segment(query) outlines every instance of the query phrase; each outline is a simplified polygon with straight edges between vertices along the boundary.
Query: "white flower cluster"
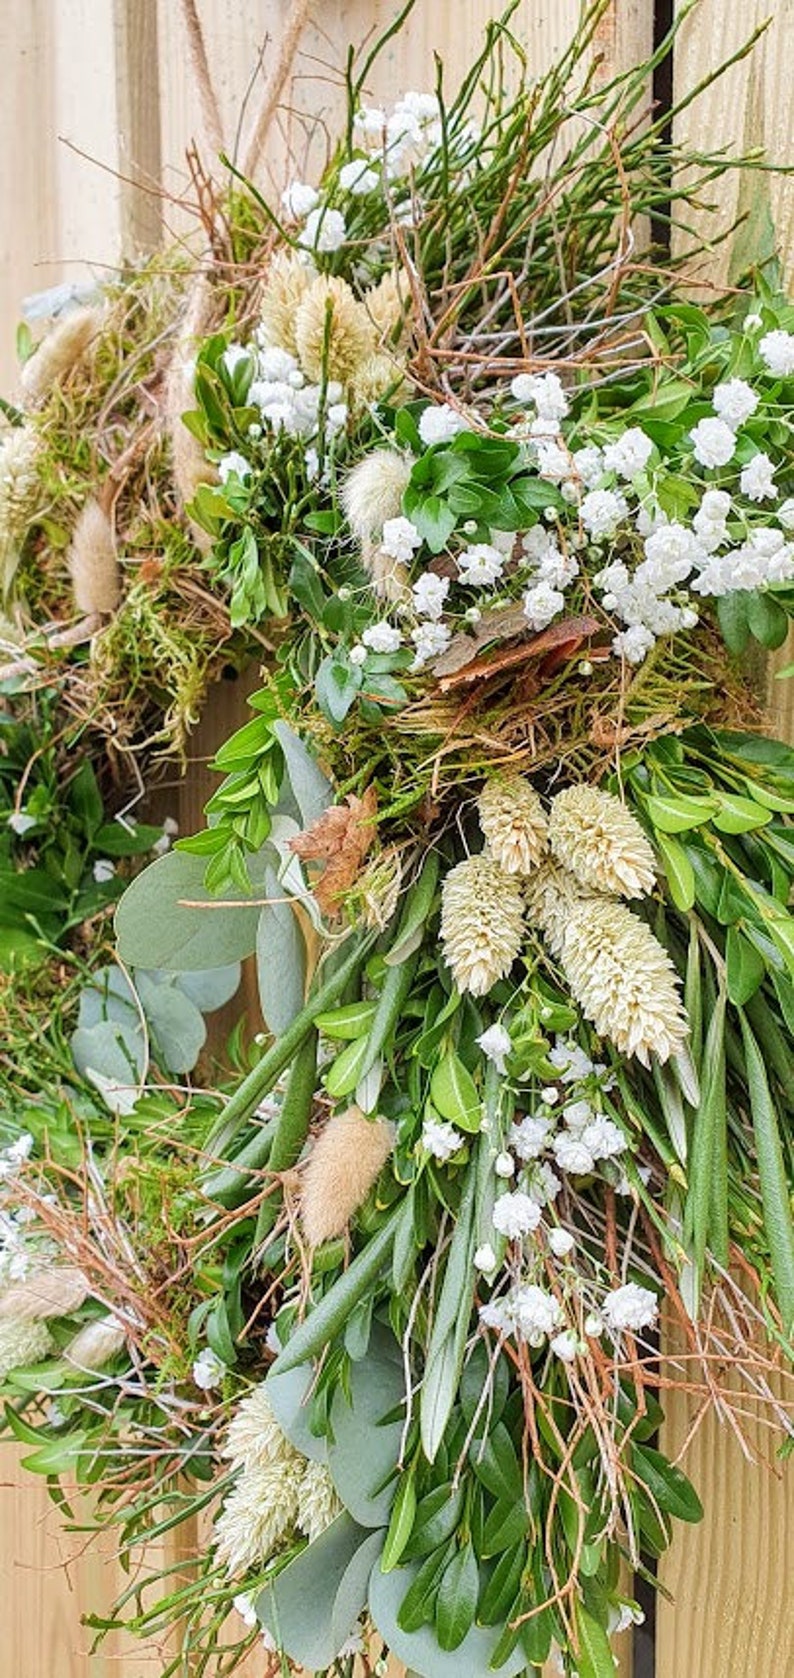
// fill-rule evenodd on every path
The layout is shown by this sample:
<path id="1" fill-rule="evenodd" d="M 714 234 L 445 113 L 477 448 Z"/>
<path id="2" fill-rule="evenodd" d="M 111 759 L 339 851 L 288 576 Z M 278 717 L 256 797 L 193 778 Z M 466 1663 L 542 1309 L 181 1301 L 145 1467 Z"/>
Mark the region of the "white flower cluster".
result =
<path id="1" fill-rule="evenodd" d="M 325 387 L 307 380 L 295 356 L 283 348 L 268 345 L 260 328 L 255 335 L 255 342 L 247 347 L 234 343 L 225 350 L 222 359 L 227 371 L 232 375 L 240 362 L 253 359 L 254 375 L 246 398 L 247 404 L 260 410 L 261 426 L 256 423 L 250 428 L 252 442 L 262 435 L 262 427 L 311 441 L 316 439 L 324 422 L 326 436 L 333 436 L 345 425 L 348 413 L 342 383 L 330 379 Z M 252 465 L 239 451 L 231 451 L 218 462 L 218 472 L 224 484 L 232 472 L 243 481 L 252 473 Z M 307 449 L 307 464 L 310 470 L 317 460 L 316 451 Z"/>

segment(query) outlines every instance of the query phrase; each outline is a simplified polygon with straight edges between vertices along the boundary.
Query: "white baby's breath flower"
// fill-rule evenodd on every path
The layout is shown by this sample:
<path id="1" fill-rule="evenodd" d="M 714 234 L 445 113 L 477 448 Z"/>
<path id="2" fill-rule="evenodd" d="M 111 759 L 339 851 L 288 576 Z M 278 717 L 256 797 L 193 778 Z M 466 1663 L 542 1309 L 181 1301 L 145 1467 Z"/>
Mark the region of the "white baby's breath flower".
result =
<path id="1" fill-rule="evenodd" d="M 632 625 L 631 627 L 616 634 L 613 638 L 611 645 L 615 655 L 626 660 L 630 665 L 637 665 L 641 663 L 655 644 L 656 639 L 653 633 L 643 625 Z"/>
<path id="2" fill-rule="evenodd" d="M 380 546 L 384 552 L 393 558 L 407 564 L 411 561 L 416 550 L 421 546 L 422 540 L 421 535 L 411 520 L 401 515 L 386 519 L 383 524 Z"/>
<path id="3" fill-rule="evenodd" d="M 758 347 L 759 353 L 768 371 L 777 377 L 787 377 L 794 374 L 794 334 L 780 329 L 775 329 L 764 335 L 759 341 Z"/>
<path id="4" fill-rule="evenodd" d="M 362 643 L 356 643 L 350 649 L 348 655 L 349 661 L 354 667 L 359 668 L 363 666 L 366 661 L 368 654 L 368 648 Z"/>
<path id="5" fill-rule="evenodd" d="M 469 546 L 457 556 L 457 564 L 461 583 L 466 585 L 491 587 L 501 578 L 504 567 L 504 557 L 492 544 L 480 543 Z"/>
<path id="6" fill-rule="evenodd" d="M 499 1074 L 503 1075 L 506 1070 L 505 1058 L 511 1049 L 511 1037 L 504 1027 L 497 1023 L 483 1031 L 475 1040 L 487 1059 L 492 1063 Z"/>
<path id="7" fill-rule="evenodd" d="M 402 643 L 402 635 L 400 631 L 386 621 L 380 621 L 364 630 L 361 638 L 364 645 L 372 651 L 381 654 L 391 654 L 398 650 Z"/>
<path id="8" fill-rule="evenodd" d="M 322 207 L 312 208 L 306 217 L 298 243 L 305 248 L 323 254 L 335 253 L 344 243 L 346 238 L 346 224 L 344 215 L 338 210 Z"/>
<path id="9" fill-rule="evenodd" d="M 524 613 L 530 626 L 537 631 L 544 630 L 565 607 L 565 598 L 563 593 L 555 589 L 546 581 L 540 581 L 531 587 L 525 594 L 523 600 Z"/>
<path id="10" fill-rule="evenodd" d="M 217 1354 L 209 1347 L 205 1347 L 201 1351 L 193 1364 L 192 1373 L 194 1384 L 203 1390 L 209 1391 L 220 1386 L 227 1371 L 226 1366 Z"/>
<path id="11" fill-rule="evenodd" d="M 702 418 L 689 434 L 695 458 L 700 464 L 707 468 L 713 468 L 726 465 L 732 458 L 736 448 L 736 438 L 733 430 L 721 418 Z"/>
<path id="12" fill-rule="evenodd" d="M 443 1164 L 451 1157 L 463 1146 L 463 1137 L 449 1122 L 429 1118 L 424 1119 L 422 1133 L 422 1144 L 431 1155 Z"/>
<path id="13" fill-rule="evenodd" d="M 484 1243 L 475 1250 L 473 1261 L 474 1267 L 485 1275 L 490 1275 L 497 1269 L 497 1258 L 491 1243 Z"/>
<path id="14" fill-rule="evenodd" d="M 339 184 L 342 189 L 348 191 L 354 196 L 363 196 L 374 190 L 380 183 L 380 176 L 377 170 L 371 167 L 365 160 L 358 158 L 350 161 L 342 166 L 339 172 Z"/>
<path id="15" fill-rule="evenodd" d="M 760 397 L 744 379 L 733 378 L 717 385 L 713 394 L 713 404 L 716 414 L 734 430 L 744 424 L 757 408 Z"/>
<path id="16" fill-rule="evenodd" d="M 552 1126 L 550 1120 L 539 1115 L 527 1115 L 511 1127 L 508 1138 L 510 1146 L 522 1161 L 526 1162 L 538 1158 L 547 1146 Z"/>
<path id="17" fill-rule="evenodd" d="M 556 1257 L 561 1258 L 568 1256 L 573 1250 L 575 1246 L 575 1240 L 569 1231 L 556 1226 L 549 1230 L 547 1239 L 551 1251 Z"/>
<path id="18" fill-rule="evenodd" d="M 424 443 L 429 446 L 450 441 L 457 433 L 466 428 L 466 421 L 458 411 L 447 404 L 439 404 L 425 409 L 420 417 L 418 424 L 419 435 Z"/>
<path id="19" fill-rule="evenodd" d="M 497 1154 L 494 1164 L 494 1170 L 496 1175 L 502 1179 L 510 1179 L 515 1175 L 516 1169 L 516 1164 L 511 1154 L 505 1151 Z"/>
<path id="20" fill-rule="evenodd" d="M 596 541 L 613 535 L 619 523 L 627 516 L 628 507 L 624 497 L 618 491 L 603 489 L 592 489 L 584 496 L 580 506 L 580 518 L 585 531 Z"/>
<path id="21" fill-rule="evenodd" d="M 595 1163 L 593 1155 L 577 1135 L 560 1133 L 552 1139 L 551 1147 L 554 1153 L 556 1162 L 563 1171 L 576 1175 L 585 1175 L 592 1171 Z"/>
<path id="22" fill-rule="evenodd" d="M 564 1318 L 561 1306 L 554 1296 L 533 1283 L 516 1289 L 510 1297 L 511 1312 L 518 1334 L 532 1345 L 539 1345 L 563 1326 Z"/>
<path id="23" fill-rule="evenodd" d="M 243 480 L 250 476 L 252 470 L 251 465 L 239 451 L 231 451 L 218 460 L 218 472 L 222 483 L 226 483 L 233 474 Z"/>
<path id="24" fill-rule="evenodd" d="M 284 190 L 281 196 L 281 203 L 287 215 L 293 219 L 298 220 L 304 219 L 319 203 L 319 192 L 312 186 L 299 180 L 292 180 Z"/>
<path id="25" fill-rule="evenodd" d="M 654 1327 L 658 1317 L 658 1297 L 648 1289 L 634 1283 L 628 1283 L 608 1293 L 601 1304 L 601 1315 L 612 1333 L 617 1334 L 623 1331 L 635 1332 Z"/>
<path id="26" fill-rule="evenodd" d="M 511 1240 L 519 1239 L 525 1235 L 536 1230 L 541 1220 L 540 1207 L 526 1194 L 519 1191 L 503 1193 L 496 1201 L 492 1213 L 492 1221 L 496 1231 Z"/>
<path id="27" fill-rule="evenodd" d="M 98 884 L 107 884 L 115 877 L 116 869 L 115 864 L 109 858 L 99 858 L 94 862 L 92 870 L 94 881 Z"/>
<path id="28" fill-rule="evenodd" d="M 450 579 L 441 577 L 427 570 L 412 586 L 413 607 L 419 616 L 437 621 L 441 618 L 450 586 Z"/>
<path id="29" fill-rule="evenodd" d="M 630 427 L 619 437 L 605 446 L 603 456 L 603 468 L 607 471 L 613 471 L 620 477 L 628 481 L 644 469 L 653 450 L 653 442 L 640 427 Z"/>
<path id="30" fill-rule="evenodd" d="M 573 1330 L 566 1330 L 551 1339 L 550 1345 L 552 1351 L 562 1362 L 569 1363 L 574 1361 L 579 1351 L 578 1337 Z"/>
<path id="31" fill-rule="evenodd" d="M 440 655 L 447 647 L 451 639 L 451 631 L 447 625 L 426 620 L 411 631 L 411 639 L 415 648 L 415 656 L 411 666 L 411 671 L 419 671 L 431 659 Z"/>
<path id="32" fill-rule="evenodd" d="M 767 499 L 774 499 L 778 494 L 774 479 L 774 465 L 768 454 L 759 451 L 742 470 L 740 476 L 740 489 L 751 501 L 758 502 Z"/>

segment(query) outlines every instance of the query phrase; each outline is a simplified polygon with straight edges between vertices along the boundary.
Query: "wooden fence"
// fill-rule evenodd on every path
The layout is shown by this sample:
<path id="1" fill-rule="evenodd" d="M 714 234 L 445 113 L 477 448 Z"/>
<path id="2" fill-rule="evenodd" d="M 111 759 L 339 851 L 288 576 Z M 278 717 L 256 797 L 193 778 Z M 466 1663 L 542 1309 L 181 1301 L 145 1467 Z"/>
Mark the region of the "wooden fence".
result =
<path id="1" fill-rule="evenodd" d="M 207 141 L 178 0 L 0 0 L 0 55 L 4 80 L 0 118 L 0 389 L 14 388 L 14 328 L 22 296 L 54 284 L 112 272 L 122 254 L 153 247 L 164 234 L 182 235 L 189 225 L 186 147 Z M 643 1635 L 620 1659 L 623 1678 L 783 1678 L 794 1670 L 794 1505 L 778 1469 L 748 1466 L 728 1433 L 690 1413 L 683 1398 L 669 1402 L 664 1448 L 681 1452 L 707 1506 L 703 1525 L 679 1533 L 661 1574 L 672 1599 L 659 1602 L 654 1636 Z M 10 1678 L 150 1678 L 163 1668 L 162 1652 L 113 1638 L 93 1657 L 79 1616 L 110 1601 L 120 1575 L 111 1553 L 60 1537 L 60 1519 L 38 1481 L 18 1469 L 13 1450 L 0 1452 L 0 1670 Z M 263 179 L 281 185 L 293 154 L 304 164 L 305 130 L 296 117 L 312 114 L 315 153 L 341 101 L 340 72 L 348 42 L 359 43 L 397 15 L 394 0 L 198 0 L 217 88 L 224 147 L 243 155 L 246 129 L 290 21 L 304 13 L 293 72 L 262 165 Z M 794 163 L 794 106 L 789 87 L 794 51 L 794 0 L 699 0 L 680 28 L 674 56 L 673 99 L 693 93 L 712 66 L 729 58 L 772 10 L 771 24 L 752 55 L 695 98 L 676 120 L 679 135 L 709 148 L 764 146 L 773 164 Z M 451 83 L 469 60 L 484 23 L 503 10 L 503 0 L 418 0 L 409 28 L 392 42 L 371 79 L 375 97 L 430 84 L 433 50 L 443 55 Z M 757 230 L 772 216 L 789 274 L 794 266 L 794 185 L 784 177 L 751 176 L 719 182 L 715 235 L 744 213 Z M 598 47 L 609 70 L 644 60 L 680 0 L 613 0 L 600 25 Z M 578 13 L 578 0 L 522 0 L 512 22 L 539 71 L 569 41 Z M 240 716 L 240 702 L 230 689 L 194 740 L 195 764 L 179 800 L 185 829 L 198 825 L 203 797 L 202 762 Z M 729 246 L 715 244 L 712 274 L 725 278 Z M 792 737 L 790 717 L 778 697 L 776 724 Z M 261 1656 L 248 1664 L 250 1678 L 262 1672 Z"/>

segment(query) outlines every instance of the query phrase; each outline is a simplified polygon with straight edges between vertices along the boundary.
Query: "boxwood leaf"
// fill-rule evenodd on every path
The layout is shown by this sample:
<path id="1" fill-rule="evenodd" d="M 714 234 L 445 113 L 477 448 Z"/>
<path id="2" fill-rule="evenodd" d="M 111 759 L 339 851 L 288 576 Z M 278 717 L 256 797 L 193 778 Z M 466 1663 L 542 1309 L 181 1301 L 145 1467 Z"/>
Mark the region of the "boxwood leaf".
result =
<path id="1" fill-rule="evenodd" d="M 431 1079 L 431 1100 L 441 1117 L 466 1132 L 475 1133 L 479 1131 L 482 1120 L 482 1103 L 472 1077 L 455 1051 L 450 1049 L 437 1064 Z"/>

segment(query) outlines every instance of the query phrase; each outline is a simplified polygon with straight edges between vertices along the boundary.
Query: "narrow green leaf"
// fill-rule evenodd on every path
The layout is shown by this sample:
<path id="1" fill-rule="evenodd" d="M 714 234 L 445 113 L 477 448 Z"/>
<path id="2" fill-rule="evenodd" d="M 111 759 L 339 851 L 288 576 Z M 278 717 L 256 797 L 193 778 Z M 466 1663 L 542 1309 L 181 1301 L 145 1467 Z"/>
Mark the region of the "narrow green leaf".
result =
<path id="1" fill-rule="evenodd" d="M 744 1014 L 741 1017 L 748 1085 L 766 1230 L 779 1306 L 786 1336 L 794 1332 L 794 1228 L 777 1113 L 772 1099 L 764 1061 L 756 1039 Z"/>
<path id="2" fill-rule="evenodd" d="M 412 1471 L 404 1470 L 401 1475 L 391 1514 L 381 1559 L 381 1570 L 385 1573 L 397 1566 L 401 1559 L 412 1530 L 417 1508 L 415 1477 Z"/>
<path id="3" fill-rule="evenodd" d="M 466 1132 L 475 1133 L 480 1129 L 482 1118 L 482 1104 L 473 1079 L 455 1051 L 450 1049 L 437 1065 L 432 1076 L 430 1093 L 432 1102 L 441 1117 Z"/>
<path id="4" fill-rule="evenodd" d="M 657 830 L 656 845 L 664 865 L 665 875 L 671 899 L 676 907 L 685 913 L 691 909 L 695 901 L 696 891 L 694 870 L 684 847 L 669 835 Z"/>
<path id="5" fill-rule="evenodd" d="M 295 1331 L 271 1367 L 271 1373 L 280 1374 L 319 1355 L 326 1345 L 344 1328 L 347 1318 L 359 1301 L 377 1281 L 388 1258 L 403 1208 L 400 1202 L 392 1211 L 388 1218 L 321 1301 Z"/>
<path id="6" fill-rule="evenodd" d="M 435 1623 L 439 1646 L 447 1652 L 458 1648 L 473 1625 L 479 1591 L 479 1570 L 471 1543 L 467 1543 L 457 1551 L 448 1564 L 440 1581 L 436 1605 Z"/>
<path id="7" fill-rule="evenodd" d="M 579 1678 L 615 1678 L 615 1659 L 606 1630 L 593 1617 L 581 1603 L 577 1601 L 575 1615 L 578 1644 L 576 1659 Z"/>

